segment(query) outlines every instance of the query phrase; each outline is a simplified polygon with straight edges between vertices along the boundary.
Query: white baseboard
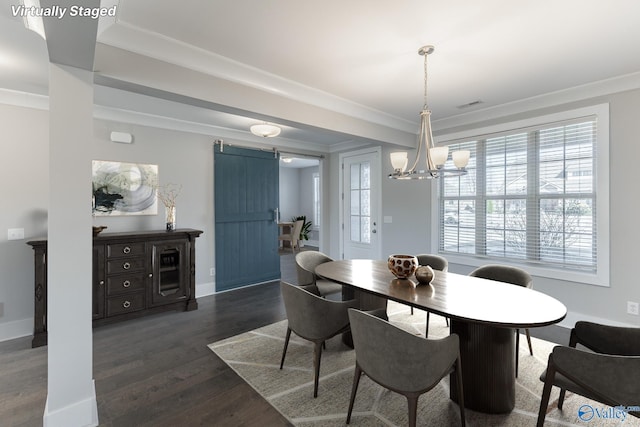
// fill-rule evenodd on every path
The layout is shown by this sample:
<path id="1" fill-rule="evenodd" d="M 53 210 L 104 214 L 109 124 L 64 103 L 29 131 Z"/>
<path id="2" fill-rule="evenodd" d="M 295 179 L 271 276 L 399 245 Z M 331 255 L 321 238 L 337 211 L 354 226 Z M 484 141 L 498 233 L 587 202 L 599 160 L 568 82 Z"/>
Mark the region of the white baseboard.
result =
<path id="1" fill-rule="evenodd" d="M 215 294 L 215 282 L 210 282 L 208 283 L 196 284 L 196 288 L 195 290 L 196 294 L 196 298 L 198 298 L 206 296 Z"/>
<path id="2" fill-rule="evenodd" d="M 638 327 L 638 324 L 620 322 L 598 317 L 575 312 L 568 312 L 566 318 L 561 322 L 557 325 L 567 328 L 572 329 L 577 321 L 587 321 L 595 323 L 613 326 L 630 327 Z"/>
<path id="3" fill-rule="evenodd" d="M 0 323 L 0 342 L 23 337 L 28 336 L 33 334 L 33 318 L 18 320 L 4 323 Z"/>
<path id="4" fill-rule="evenodd" d="M 91 427 L 99 425 L 97 403 L 95 389 L 95 380 L 92 380 L 92 394 L 85 399 L 60 409 L 50 412 L 48 405 L 49 402 L 47 397 L 43 419 L 43 427 Z"/>
<path id="5" fill-rule="evenodd" d="M 319 241 L 309 239 L 311 240 L 307 240 L 303 242 L 302 242 L 304 246 L 308 246 L 319 247 Z"/>

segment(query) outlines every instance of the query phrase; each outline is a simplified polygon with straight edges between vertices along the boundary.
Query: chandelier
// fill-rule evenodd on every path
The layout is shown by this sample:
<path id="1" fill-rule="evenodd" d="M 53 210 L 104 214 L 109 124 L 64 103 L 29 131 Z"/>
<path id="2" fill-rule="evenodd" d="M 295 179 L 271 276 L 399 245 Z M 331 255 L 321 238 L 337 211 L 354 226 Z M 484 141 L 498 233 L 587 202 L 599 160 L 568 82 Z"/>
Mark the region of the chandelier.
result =
<path id="1" fill-rule="evenodd" d="M 470 156 L 470 151 L 464 150 L 452 152 L 452 158 L 455 168 L 445 169 L 444 167 L 449 155 L 449 146 L 436 147 L 433 140 L 430 118 L 431 112 L 427 103 L 427 58 L 434 50 L 433 45 L 422 46 L 418 51 L 419 55 L 424 56 L 424 105 L 420 115 L 421 128 L 418 138 L 416 158 L 411 168 L 407 170 L 408 162 L 407 151 L 390 153 L 390 159 L 394 172 L 388 176 L 392 179 L 425 179 L 438 178 L 444 176 L 460 176 L 467 173 L 466 169 Z M 424 155 L 424 168 L 417 168 Z"/>

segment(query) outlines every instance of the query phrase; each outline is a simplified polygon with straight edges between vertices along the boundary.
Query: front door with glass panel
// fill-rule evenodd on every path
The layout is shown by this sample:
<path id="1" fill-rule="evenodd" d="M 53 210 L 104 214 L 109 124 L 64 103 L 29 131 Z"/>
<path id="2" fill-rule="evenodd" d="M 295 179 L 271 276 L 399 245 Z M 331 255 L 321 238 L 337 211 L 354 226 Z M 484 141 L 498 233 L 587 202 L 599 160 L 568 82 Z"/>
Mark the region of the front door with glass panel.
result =
<path id="1" fill-rule="evenodd" d="M 380 259 L 380 254 L 378 225 L 379 221 L 378 214 L 378 206 L 380 182 L 380 168 L 379 151 L 343 157 L 343 259 Z"/>

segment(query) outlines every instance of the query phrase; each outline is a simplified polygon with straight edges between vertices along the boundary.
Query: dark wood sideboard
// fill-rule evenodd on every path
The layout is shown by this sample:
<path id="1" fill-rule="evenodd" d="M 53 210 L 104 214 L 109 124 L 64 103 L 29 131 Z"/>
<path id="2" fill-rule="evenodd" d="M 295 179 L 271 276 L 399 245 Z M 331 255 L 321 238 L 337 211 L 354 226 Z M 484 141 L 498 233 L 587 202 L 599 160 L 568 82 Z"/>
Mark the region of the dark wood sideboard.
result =
<path id="1" fill-rule="evenodd" d="M 189 311 L 197 309 L 197 303 L 195 295 L 195 240 L 203 231 L 193 229 L 178 229 L 174 231 L 152 231 L 109 233 L 100 234 L 93 238 L 93 256 L 92 301 L 93 327 L 130 319 L 169 310 Z M 33 347 L 38 347 L 47 344 L 47 239 L 26 242 L 35 250 L 35 299 Z"/>

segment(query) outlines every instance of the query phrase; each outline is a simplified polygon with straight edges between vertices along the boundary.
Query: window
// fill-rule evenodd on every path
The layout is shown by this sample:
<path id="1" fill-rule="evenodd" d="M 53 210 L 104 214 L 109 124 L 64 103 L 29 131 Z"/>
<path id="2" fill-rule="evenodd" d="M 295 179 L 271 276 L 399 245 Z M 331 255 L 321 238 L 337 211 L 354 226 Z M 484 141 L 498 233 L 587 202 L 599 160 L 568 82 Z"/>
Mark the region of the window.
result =
<path id="1" fill-rule="evenodd" d="M 463 256 L 477 259 L 490 258 L 497 262 L 525 263 L 539 274 L 557 277 L 557 269 L 562 269 L 566 279 L 608 285 L 608 108 L 594 108 L 588 113 L 583 109 L 543 118 L 533 125 L 521 122 L 450 142 L 450 150 L 465 149 L 472 151 L 467 175 L 460 177 L 448 177 L 438 180 L 439 251 L 447 256 Z"/>
<path id="2" fill-rule="evenodd" d="M 364 161 L 357 163 L 352 163 L 350 167 L 350 237 L 352 242 L 363 243 L 371 243 L 371 202 L 370 198 L 371 192 L 371 182 L 370 178 L 371 172 L 371 165 L 369 161 Z"/>

